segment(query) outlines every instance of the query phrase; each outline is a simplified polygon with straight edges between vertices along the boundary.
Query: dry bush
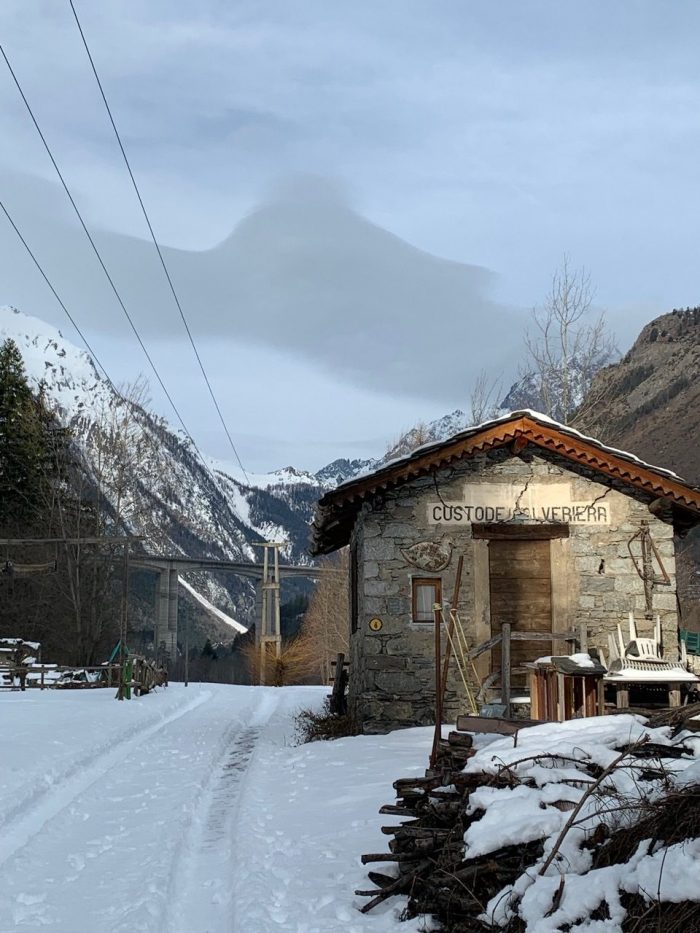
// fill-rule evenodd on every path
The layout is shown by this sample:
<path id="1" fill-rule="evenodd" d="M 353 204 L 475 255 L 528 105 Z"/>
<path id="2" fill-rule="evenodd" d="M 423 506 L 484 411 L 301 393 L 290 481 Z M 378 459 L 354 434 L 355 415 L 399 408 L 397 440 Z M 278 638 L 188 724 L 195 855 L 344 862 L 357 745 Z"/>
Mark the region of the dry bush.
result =
<path id="1" fill-rule="evenodd" d="M 283 644 L 280 656 L 269 670 L 274 672 L 274 682 L 276 686 L 316 683 L 320 682 L 318 672 L 319 667 L 316 646 L 312 638 L 306 633 L 303 624 L 300 632 L 294 637 Z"/>
<path id="2" fill-rule="evenodd" d="M 251 684 L 258 684 L 260 679 L 260 651 L 254 639 L 250 638 L 246 638 L 239 649 L 243 657 L 248 674 L 249 679 Z"/>
<path id="3" fill-rule="evenodd" d="M 306 709 L 299 712 L 295 719 L 295 734 L 299 745 L 314 741 L 327 740 L 350 736 L 357 733 L 350 715 L 340 715 L 331 714 L 328 700 L 326 700 L 322 710 L 318 711 Z"/>
<path id="4" fill-rule="evenodd" d="M 337 654 L 343 652 L 347 658 L 349 654 L 349 556 L 347 547 L 324 562 L 323 566 L 336 572 L 321 578 L 315 590 L 306 613 L 299 636 L 305 644 L 305 650 L 315 658 L 314 681 L 329 684 L 333 673 L 331 662 L 336 660 Z"/>
<path id="5" fill-rule="evenodd" d="M 303 627 L 295 637 L 283 642 L 280 657 L 275 659 L 273 644 L 268 644 L 265 669 L 267 685 L 278 686 L 320 683 L 317 647 L 312 639 L 305 634 Z M 253 641 L 249 641 L 241 649 L 246 665 L 251 683 L 256 684 L 260 683 L 261 649 Z"/>

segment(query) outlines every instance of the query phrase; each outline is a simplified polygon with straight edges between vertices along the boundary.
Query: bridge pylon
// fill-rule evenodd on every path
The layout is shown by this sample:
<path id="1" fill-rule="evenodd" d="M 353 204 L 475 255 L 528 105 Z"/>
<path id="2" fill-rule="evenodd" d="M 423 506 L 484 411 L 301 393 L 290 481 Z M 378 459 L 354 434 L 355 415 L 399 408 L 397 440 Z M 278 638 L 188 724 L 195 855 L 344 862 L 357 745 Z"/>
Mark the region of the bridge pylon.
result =
<path id="1" fill-rule="evenodd" d="M 259 660 L 259 683 L 264 686 L 267 682 L 270 664 L 276 665 L 281 656 L 282 648 L 280 602 L 280 577 L 279 550 L 284 546 L 282 542 L 264 542 L 259 544 L 263 549 L 263 573 L 261 587 L 261 607 L 260 616 L 256 624 L 256 644 Z"/>

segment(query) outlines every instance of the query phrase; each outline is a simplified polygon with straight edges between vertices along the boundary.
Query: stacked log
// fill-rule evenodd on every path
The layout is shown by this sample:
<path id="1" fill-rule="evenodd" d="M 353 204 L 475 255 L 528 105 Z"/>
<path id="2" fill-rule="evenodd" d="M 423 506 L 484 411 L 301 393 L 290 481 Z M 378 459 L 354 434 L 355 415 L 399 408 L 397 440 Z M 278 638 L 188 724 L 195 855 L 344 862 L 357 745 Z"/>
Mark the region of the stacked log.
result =
<path id="1" fill-rule="evenodd" d="M 365 913 L 394 895 L 407 895 L 408 901 L 402 920 L 422 915 L 430 915 L 439 921 L 441 929 L 453 933 L 493 929 L 478 918 L 484 913 L 486 904 L 506 885 L 513 882 L 543 854 L 543 840 L 505 847 L 480 857 L 465 859 L 464 835 L 467 827 L 482 814 L 467 815 L 469 797 L 472 791 L 485 786 L 513 786 L 518 780 L 507 768 L 496 774 L 464 773 L 464 765 L 474 755 L 472 734 L 454 731 L 439 746 L 435 768 L 427 771 L 425 776 L 400 779 L 393 784 L 397 794 L 397 803 L 384 805 L 379 813 L 404 818 L 404 823 L 382 827 L 382 833 L 391 837 L 388 853 L 373 853 L 362 856 L 362 864 L 393 863 L 393 873 L 368 872 L 369 879 L 376 887 L 354 893 L 371 898 L 360 910 Z"/>
<path id="2" fill-rule="evenodd" d="M 471 819 L 466 813 L 468 796 L 472 790 L 487 783 L 489 779 L 483 774 L 465 774 L 462 769 L 474 753 L 471 734 L 453 731 L 439 746 L 435 766 L 422 777 L 401 778 L 394 782 L 397 802 L 381 807 L 380 814 L 404 818 L 404 823 L 382 826 L 382 833 L 390 837 L 389 853 L 370 853 L 362 857 L 363 864 L 389 863 L 394 865 L 393 874 L 369 871 L 368 878 L 377 887 L 367 890 L 357 890 L 356 894 L 371 898 L 360 910 L 367 912 L 388 898 L 401 893 L 410 897 L 406 915 L 432 914 L 447 924 L 466 918 L 474 919 L 483 911 L 485 890 L 478 876 L 487 876 L 494 894 L 504 883 L 503 867 L 511 874 L 521 870 L 522 854 L 516 855 L 515 864 L 504 866 L 499 863 L 500 853 L 492 853 L 486 858 L 464 863 L 464 833 Z M 463 929 L 479 929 L 479 925 Z"/>
<path id="3" fill-rule="evenodd" d="M 401 818 L 399 824 L 382 826 L 382 833 L 390 838 L 388 852 L 366 854 L 361 858 L 364 865 L 386 863 L 389 867 L 383 871 L 371 870 L 367 874 L 375 888 L 355 891 L 357 895 L 370 898 L 361 909 L 364 913 L 395 895 L 408 897 L 403 920 L 427 914 L 439 922 L 439 928 L 450 933 L 494 929 L 482 920 L 488 903 L 543 857 L 544 839 L 509 845 L 480 856 L 465 858 L 464 835 L 469 826 L 481 818 L 483 810 L 468 814 L 470 793 L 482 787 L 513 787 L 524 781 L 513 768 L 504 765 L 495 772 L 465 773 L 464 766 L 473 755 L 472 735 L 453 731 L 440 745 L 435 767 L 422 777 L 403 778 L 394 782 L 397 800 L 380 808 L 380 814 Z M 623 746 L 618 761 L 633 751 L 638 780 L 642 782 L 662 779 L 669 760 L 693 757 L 693 749 L 683 744 L 661 745 L 645 740 Z M 591 788 L 608 773 L 593 761 L 579 761 L 577 765 Z M 607 826 L 600 824 L 590 840 L 590 846 L 597 850 L 608 838 Z M 520 918 L 514 917 L 507 929 L 513 931 L 524 929 Z M 535 754 L 522 759 L 546 763 L 547 753 Z M 559 809 L 570 810 L 574 805 L 563 799 Z M 673 726 L 679 731 L 683 723 L 674 721 Z"/>

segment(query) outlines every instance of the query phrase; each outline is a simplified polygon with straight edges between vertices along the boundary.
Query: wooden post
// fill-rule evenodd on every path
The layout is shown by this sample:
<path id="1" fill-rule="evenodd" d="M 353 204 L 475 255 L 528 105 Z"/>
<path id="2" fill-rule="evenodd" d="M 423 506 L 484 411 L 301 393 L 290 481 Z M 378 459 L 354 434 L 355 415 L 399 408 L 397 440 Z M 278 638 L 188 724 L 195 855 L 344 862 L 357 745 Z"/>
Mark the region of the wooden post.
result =
<path id="1" fill-rule="evenodd" d="M 337 654 L 334 681 L 330 699 L 330 713 L 336 715 L 341 715 L 343 711 L 343 697 L 345 684 L 344 669 L 344 662 L 345 656 L 342 652 Z"/>
<path id="2" fill-rule="evenodd" d="M 615 684 L 616 694 L 616 707 L 619 709 L 625 709 L 629 708 L 629 684 L 617 683 Z"/>
<path id="3" fill-rule="evenodd" d="M 455 633 L 455 627 L 454 616 L 451 615 L 448 628 L 449 636 L 446 644 L 441 686 L 442 691 L 441 700 L 441 708 L 444 707 L 445 696 L 447 687 L 451 654 L 451 648 Z M 457 566 L 455 581 L 450 608 L 452 610 L 456 610 L 459 597 L 464 557 L 460 555 Z"/>
<path id="4" fill-rule="evenodd" d="M 510 623 L 503 623 L 501 631 L 502 636 L 501 657 L 501 701 L 505 708 L 504 713 L 504 718 L 511 718 L 511 627 Z"/>
<path id="5" fill-rule="evenodd" d="M 442 608 L 438 603 L 433 606 L 434 616 L 435 665 L 435 729 L 430 764 L 431 768 L 435 766 L 437 759 L 441 737 L 442 715 L 442 685 L 441 670 L 442 666 L 441 647 L 441 634 Z"/>
<path id="6" fill-rule="evenodd" d="M 605 715 L 605 686 L 602 677 L 600 677 L 597 683 L 597 704 L 598 706 L 597 715 Z"/>
<path id="7" fill-rule="evenodd" d="M 128 614 L 128 583 L 129 561 L 129 544 L 128 540 L 124 544 L 124 554 L 120 630 L 119 662 L 120 668 L 119 684 L 117 694 L 117 700 L 125 700 L 125 649 Z"/>
<path id="8" fill-rule="evenodd" d="M 185 647 L 184 670 L 184 686 L 188 688 L 189 682 L 189 631 L 190 625 L 189 620 L 186 616 L 185 623 Z"/>
<path id="9" fill-rule="evenodd" d="M 533 720 L 541 718 L 540 701 L 540 678 L 537 670 L 531 670 L 528 674 L 529 687 L 531 703 L 530 708 L 530 716 Z"/>
<path id="10" fill-rule="evenodd" d="M 579 627 L 579 651 L 582 653 L 588 653 L 588 630 L 587 623 L 583 622 Z"/>

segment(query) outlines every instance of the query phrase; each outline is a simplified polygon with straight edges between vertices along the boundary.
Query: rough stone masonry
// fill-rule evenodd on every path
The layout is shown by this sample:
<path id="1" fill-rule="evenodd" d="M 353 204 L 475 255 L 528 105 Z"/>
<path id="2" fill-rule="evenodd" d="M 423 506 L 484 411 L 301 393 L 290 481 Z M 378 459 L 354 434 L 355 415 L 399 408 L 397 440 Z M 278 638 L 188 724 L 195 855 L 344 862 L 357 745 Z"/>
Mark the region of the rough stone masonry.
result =
<path id="1" fill-rule="evenodd" d="M 652 587 L 653 611 L 661 616 L 665 654 L 676 658 L 678 637 L 673 528 L 651 514 L 646 504 L 634 498 L 634 490 L 617 491 L 570 470 L 570 462 L 551 455 L 522 457 L 500 447 L 373 496 L 362 505 L 352 535 L 354 601 L 349 694 L 351 708 L 365 732 L 383 732 L 395 728 L 433 723 L 435 702 L 433 624 L 412 621 L 412 578 L 425 576 L 441 579 L 443 601 L 450 600 L 459 556 L 464 555 L 464 569 L 457 607 L 471 648 L 491 637 L 488 541 L 471 536 L 474 522 L 561 522 L 569 525 L 569 535 L 550 540 L 552 632 L 569 632 L 586 622 L 590 645 L 607 650 L 607 638 L 633 609 L 642 636 L 651 634 L 652 621 L 645 622 L 646 599 L 644 585 L 630 554 L 629 543 L 646 521 L 670 582 Z M 433 542 L 450 560 L 438 574 L 418 568 L 407 561 L 406 550 L 424 542 Z M 448 686 L 444 719 L 449 722 L 463 705 L 463 686 L 452 676 Z M 553 640 L 554 651 L 567 653 L 566 642 Z M 487 654 L 479 661 L 484 672 L 490 661 Z"/>

